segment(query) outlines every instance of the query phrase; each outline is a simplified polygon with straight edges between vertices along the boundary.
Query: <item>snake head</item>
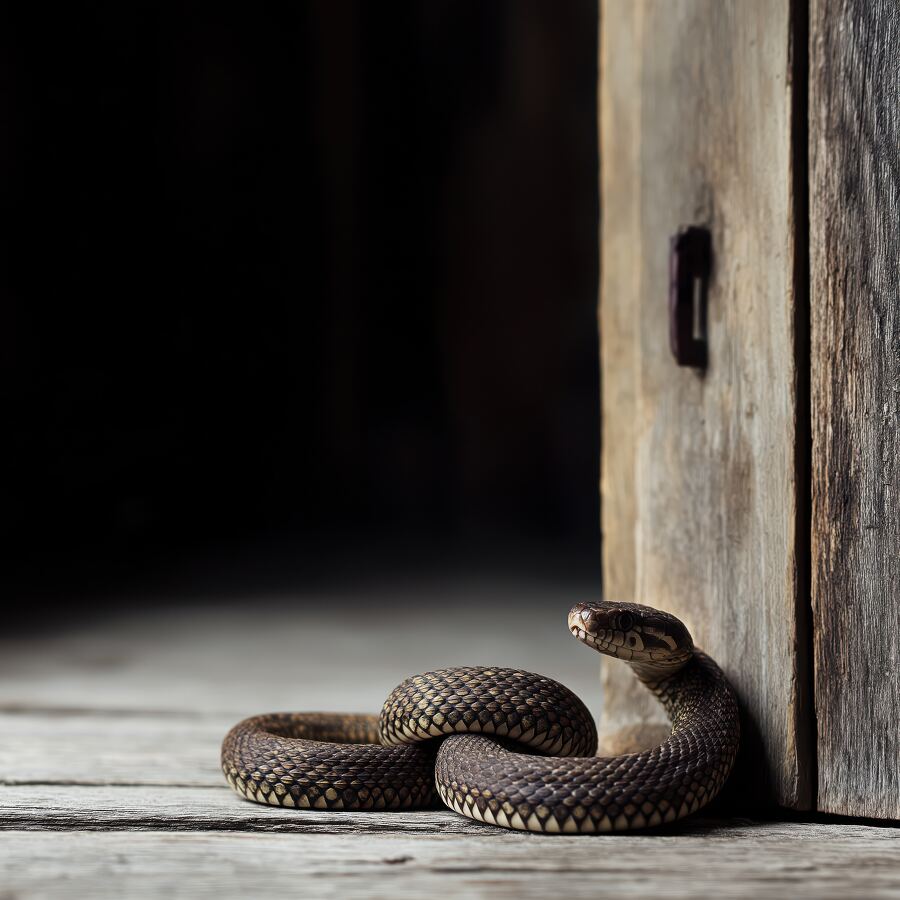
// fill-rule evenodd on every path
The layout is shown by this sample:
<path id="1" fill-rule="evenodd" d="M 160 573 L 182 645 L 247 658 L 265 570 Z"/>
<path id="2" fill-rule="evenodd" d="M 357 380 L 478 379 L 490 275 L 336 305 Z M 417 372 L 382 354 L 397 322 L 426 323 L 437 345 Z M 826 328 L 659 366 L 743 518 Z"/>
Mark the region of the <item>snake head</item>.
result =
<path id="1" fill-rule="evenodd" d="M 603 601 L 589 601 L 576 604 L 568 614 L 569 631 L 582 642 L 604 654 L 624 660 L 641 667 L 669 670 L 682 667 L 693 654 L 693 642 L 690 634 L 682 622 L 672 615 L 644 605 Z"/>

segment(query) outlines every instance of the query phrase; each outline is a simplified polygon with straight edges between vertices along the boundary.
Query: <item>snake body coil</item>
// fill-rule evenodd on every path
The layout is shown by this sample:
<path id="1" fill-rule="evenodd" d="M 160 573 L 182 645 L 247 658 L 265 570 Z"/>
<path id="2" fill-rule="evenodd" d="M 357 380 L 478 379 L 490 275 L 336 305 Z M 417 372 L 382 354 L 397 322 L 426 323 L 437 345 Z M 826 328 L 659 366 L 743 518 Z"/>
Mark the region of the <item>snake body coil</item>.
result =
<path id="1" fill-rule="evenodd" d="M 246 799 L 282 806 L 340 809 L 378 809 L 423 806 L 433 801 L 434 787 L 446 805 L 471 818 L 518 830 L 576 833 L 635 829 L 673 821 L 699 809 L 717 794 L 731 770 L 739 743 L 739 716 L 733 692 L 719 666 L 694 647 L 685 626 L 673 616 L 638 604 L 580 603 L 568 615 L 572 634 L 601 653 L 624 659 L 666 708 L 673 732 L 662 744 L 644 752 L 608 758 L 595 756 L 597 737 L 593 720 L 580 699 L 552 679 L 514 669 L 473 667 L 436 671 L 409 678 L 392 691 L 379 716 L 291 713 L 253 717 L 234 726 L 222 744 L 222 766 L 229 784 Z"/>

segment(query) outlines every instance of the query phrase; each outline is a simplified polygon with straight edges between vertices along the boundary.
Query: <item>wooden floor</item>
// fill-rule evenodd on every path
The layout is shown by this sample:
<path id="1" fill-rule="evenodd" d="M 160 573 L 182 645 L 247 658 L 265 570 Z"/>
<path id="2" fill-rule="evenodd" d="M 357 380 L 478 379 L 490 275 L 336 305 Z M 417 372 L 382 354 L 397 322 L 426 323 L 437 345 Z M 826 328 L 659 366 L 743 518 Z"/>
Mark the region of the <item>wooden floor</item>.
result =
<path id="1" fill-rule="evenodd" d="M 218 767 L 218 746 L 227 727 L 246 714 L 275 709 L 375 710 L 394 684 L 413 672 L 453 664 L 517 665 L 558 677 L 599 710 L 597 659 L 570 638 L 563 623 L 567 607 L 586 596 L 586 585 L 519 584 L 504 579 L 413 584 L 355 592 L 245 597 L 226 605 L 172 603 L 155 610 L 142 600 L 139 613 L 104 614 L 82 623 L 0 638 L 0 898 L 149 896 L 478 897 L 785 897 L 900 897 L 900 830 L 851 824 L 807 824 L 739 819 L 693 821 L 661 832 L 624 836 L 547 837 L 515 833 L 471 822 L 445 810 L 404 813 L 347 813 L 275 809 L 242 801 L 227 788 Z"/>

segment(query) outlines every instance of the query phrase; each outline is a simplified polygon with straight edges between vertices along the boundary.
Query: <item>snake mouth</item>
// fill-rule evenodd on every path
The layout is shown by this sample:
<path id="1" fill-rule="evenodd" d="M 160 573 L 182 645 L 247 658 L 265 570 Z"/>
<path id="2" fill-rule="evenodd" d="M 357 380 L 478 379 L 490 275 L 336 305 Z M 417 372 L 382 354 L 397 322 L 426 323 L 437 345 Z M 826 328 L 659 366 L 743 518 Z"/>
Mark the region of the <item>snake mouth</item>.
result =
<path id="1" fill-rule="evenodd" d="M 576 638 L 587 645 L 601 652 L 606 653 L 614 652 L 614 648 L 610 642 L 602 640 L 597 636 L 586 631 L 581 627 L 574 623 L 570 623 L 569 628 L 571 634 Z"/>
<path id="2" fill-rule="evenodd" d="M 598 633 L 588 630 L 589 623 L 596 624 L 589 616 L 587 621 L 582 613 L 583 608 L 580 604 L 571 610 L 568 617 L 568 628 L 573 637 L 600 653 L 611 656 L 618 656 L 620 648 L 612 639 L 612 633 L 603 629 Z"/>
<path id="3" fill-rule="evenodd" d="M 577 639 L 601 653 L 615 654 L 616 648 L 613 642 L 609 639 L 610 635 L 605 629 L 589 630 L 592 626 L 599 625 L 594 613 L 594 609 L 588 604 L 579 603 L 571 609 L 568 615 L 568 627 L 571 634 Z"/>

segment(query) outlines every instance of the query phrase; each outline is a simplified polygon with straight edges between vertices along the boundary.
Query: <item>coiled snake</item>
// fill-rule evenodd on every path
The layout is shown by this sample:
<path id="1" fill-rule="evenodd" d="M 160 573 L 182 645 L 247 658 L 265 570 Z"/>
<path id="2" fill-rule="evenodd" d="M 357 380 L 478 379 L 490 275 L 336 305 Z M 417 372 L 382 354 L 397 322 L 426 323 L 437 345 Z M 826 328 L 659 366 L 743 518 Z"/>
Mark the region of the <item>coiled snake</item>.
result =
<path id="1" fill-rule="evenodd" d="M 574 833 L 620 831 L 672 822 L 701 808 L 719 792 L 732 767 L 739 744 L 739 715 L 733 691 L 717 664 L 694 646 L 686 627 L 674 616 L 642 605 L 601 601 L 577 604 L 568 615 L 570 633 L 599 652 L 624 660 L 662 703 L 673 726 L 664 743 L 643 752 L 605 758 L 596 756 L 597 732 L 588 710 L 576 696 L 552 679 L 519 670 L 487 667 L 448 669 L 410 677 L 392 691 L 379 715 L 288 713 L 252 717 L 234 726 L 222 744 L 222 766 L 228 783 L 245 799 L 281 806 L 324 809 L 382 809 L 424 806 L 434 801 L 434 789 L 447 806 L 473 819 L 519 830 Z"/>

